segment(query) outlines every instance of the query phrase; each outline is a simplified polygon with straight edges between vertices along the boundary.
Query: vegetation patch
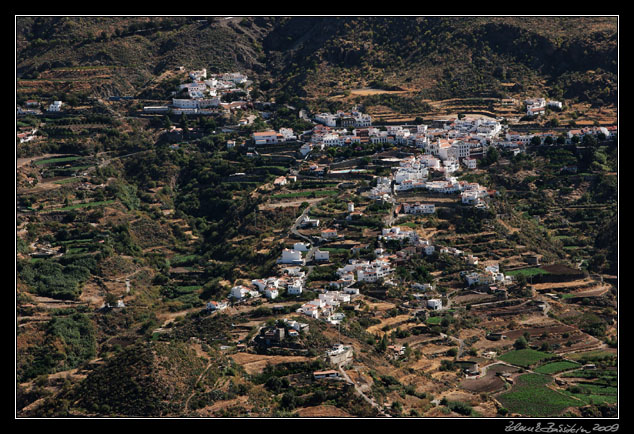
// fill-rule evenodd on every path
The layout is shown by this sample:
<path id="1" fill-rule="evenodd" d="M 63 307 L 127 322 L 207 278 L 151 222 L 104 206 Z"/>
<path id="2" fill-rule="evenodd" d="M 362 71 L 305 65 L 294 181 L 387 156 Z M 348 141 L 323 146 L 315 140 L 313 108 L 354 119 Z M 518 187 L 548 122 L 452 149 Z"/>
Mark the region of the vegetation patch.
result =
<path id="1" fill-rule="evenodd" d="M 579 367 L 579 364 L 575 362 L 565 361 L 558 361 L 556 362 L 548 363 L 540 366 L 534 369 L 535 372 L 543 374 L 553 374 L 561 372 Z"/>
<path id="2" fill-rule="evenodd" d="M 576 407 L 584 404 L 583 402 L 548 387 L 552 380 L 550 376 L 539 374 L 526 374 L 517 378 L 516 384 L 512 387 L 511 391 L 501 394 L 498 398 L 505 408 L 511 412 L 533 417 L 542 417 L 555 416 L 561 414 L 567 407 Z"/>
<path id="3" fill-rule="evenodd" d="M 504 274 L 512 276 L 517 276 L 522 275 L 526 277 L 529 277 L 537 275 L 543 275 L 550 274 L 550 273 L 540 268 L 524 268 L 526 269 L 513 270 L 509 271 Z"/>
<path id="4" fill-rule="evenodd" d="M 500 356 L 499 359 L 508 363 L 527 368 L 540 362 L 557 356 L 552 354 L 530 349 L 522 349 L 518 350 L 511 351 Z"/>

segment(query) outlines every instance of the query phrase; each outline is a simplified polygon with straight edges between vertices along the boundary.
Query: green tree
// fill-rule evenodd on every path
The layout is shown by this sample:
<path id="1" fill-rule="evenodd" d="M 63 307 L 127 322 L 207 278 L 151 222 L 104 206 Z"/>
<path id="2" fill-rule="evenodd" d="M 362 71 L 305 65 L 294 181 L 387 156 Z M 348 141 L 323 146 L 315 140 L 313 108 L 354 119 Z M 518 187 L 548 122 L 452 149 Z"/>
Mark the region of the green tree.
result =
<path id="1" fill-rule="evenodd" d="M 528 343 L 525 337 L 523 336 L 521 336 L 515 341 L 514 346 L 517 350 L 524 349 L 528 348 Z"/>

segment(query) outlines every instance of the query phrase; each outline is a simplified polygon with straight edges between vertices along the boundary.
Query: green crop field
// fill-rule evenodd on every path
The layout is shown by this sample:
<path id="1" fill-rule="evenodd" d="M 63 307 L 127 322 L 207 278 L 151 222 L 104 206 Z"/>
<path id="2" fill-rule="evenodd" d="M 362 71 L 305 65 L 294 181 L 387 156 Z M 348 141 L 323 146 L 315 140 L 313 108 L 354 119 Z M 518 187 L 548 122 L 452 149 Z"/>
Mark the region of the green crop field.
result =
<path id="1" fill-rule="evenodd" d="M 438 325 L 441 323 L 442 319 L 442 317 L 438 316 L 436 317 L 431 317 L 427 318 L 426 323 L 432 325 Z"/>
<path id="2" fill-rule="evenodd" d="M 54 158 L 36 161 L 34 164 L 40 166 L 38 165 L 42 165 L 56 163 L 68 162 L 75 161 L 82 158 L 83 157 L 76 156 L 72 156 L 74 157 L 64 157 Z"/>
<path id="3" fill-rule="evenodd" d="M 545 374 L 552 374 L 565 371 L 571 369 L 578 368 L 579 364 L 574 362 L 566 361 L 559 361 L 555 362 L 551 362 L 533 369 L 535 372 Z"/>
<path id="4" fill-rule="evenodd" d="M 525 268 L 527 269 L 514 270 L 506 272 L 504 273 L 511 276 L 525 275 L 523 276 L 527 277 L 538 275 L 541 275 L 550 274 L 550 273 L 540 268 Z"/>
<path id="5" fill-rule="evenodd" d="M 567 358 L 585 363 L 585 361 L 591 361 L 595 359 L 599 359 L 605 357 L 616 356 L 616 353 L 614 352 L 602 350 L 592 350 L 594 351 L 589 351 L 571 354 L 567 355 Z"/>
<path id="6" fill-rule="evenodd" d="M 568 407 L 576 407 L 586 404 L 582 401 L 574 398 L 568 394 L 556 391 L 546 386 L 552 382 L 551 376 L 537 374 L 526 374 L 517 378 L 517 381 L 510 391 L 502 394 L 497 399 L 511 412 L 533 417 L 545 417 L 559 415 Z"/>
<path id="7" fill-rule="evenodd" d="M 582 401 L 586 404 L 593 404 L 606 403 L 613 404 L 617 403 L 618 397 L 618 391 L 616 386 L 611 386 L 604 384 L 596 383 L 582 382 L 571 387 L 564 392 L 569 396 L 576 398 Z"/>
<path id="8" fill-rule="evenodd" d="M 60 180 L 53 182 L 56 184 L 68 184 L 78 182 L 82 181 L 81 180 L 81 178 L 73 177 L 71 178 L 69 178 Z"/>
<path id="9" fill-rule="evenodd" d="M 508 352 L 499 357 L 500 360 L 519 366 L 527 368 L 528 367 L 536 364 L 542 361 L 555 357 L 553 354 L 546 353 L 530 349 L 524 349 L 520 350 L 516 350 Z"/>

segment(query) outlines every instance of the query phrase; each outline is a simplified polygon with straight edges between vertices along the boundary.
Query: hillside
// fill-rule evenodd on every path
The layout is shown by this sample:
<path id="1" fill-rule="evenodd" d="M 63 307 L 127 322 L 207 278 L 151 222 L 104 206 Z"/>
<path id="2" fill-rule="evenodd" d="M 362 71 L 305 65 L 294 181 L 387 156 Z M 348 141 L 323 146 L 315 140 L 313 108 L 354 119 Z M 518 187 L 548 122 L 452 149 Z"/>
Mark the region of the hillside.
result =
<path id="1" fill-rule="evenodd" d="M 614 417 L 618 410 L 618 195 L 617 18 L 443 17 L 16 17 L 16 417 L 182 418 L 391 417 L 429 418 Z M 541 115 L 527 115 L 528 98 L 543 102 Z"/>
<path id="2" fill-rule="evenodd" d="M 227 20 L 217 17 L 133 17 L 51 17 L 41 18 L 20 17 L 17 21 L 17 74 L 19 78 L 35 79 L 52 70 L 92 66 L 116 67 L 114 85 L 139 93 L 155 75 L 178 66 L 189 68 L 207 67 L 211 72 L 239 69 L 247 72 L 261 84 L 261 90 L 282 100 L 314 99 L 343 94 L 351 90 L 369 87 L 390 90 L 406 90 L 416 99 L 440 99 L 476 96 L 501 97 L 516 93 L 549 93 L 552 97 L 611 104 L 616 102 L 617 47 L 617 17 L 607 17 L 309 17 L 235 18 Z M 92 90 L 99 93 L 100 83 Z"/>

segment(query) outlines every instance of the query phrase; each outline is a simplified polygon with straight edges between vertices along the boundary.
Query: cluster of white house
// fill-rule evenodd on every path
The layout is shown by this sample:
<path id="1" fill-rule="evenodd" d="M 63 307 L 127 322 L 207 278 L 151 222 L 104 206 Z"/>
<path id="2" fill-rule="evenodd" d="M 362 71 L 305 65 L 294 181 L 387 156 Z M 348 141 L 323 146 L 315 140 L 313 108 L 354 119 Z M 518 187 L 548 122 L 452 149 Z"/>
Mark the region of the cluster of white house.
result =
<path id="1" fill-rule="evenodd" d="M 421 148 L 428 154 L 444 162 L 435 169 L 450 172 L 457 169 L 460 162 L 470 169 L 476 169 L 477 161 L 473 156 L 484 152 L 487 146 L 498 146 L 510 149 L 516 154 L 522 151 L 521 147 L 529 144 L 534 137 L 538 137 L 543 141 L 548 135 L 555 140 L 560 133 L 551 132 L 539 133 L 520 133 L 506 130 L 498 120 L 475 117 L 452 118 L 434 121 L 435 127 L 431 128 L 427 125 L 405 126 L 387 126 L 383 129 L 351 123 L 337 123 L 338 115 L 321 114 L 314 118 L 323 124 L 315 126 L 311 132 L 310 146 L 346 146 L 365 143 L 415 146 Z M 595 127 L 569 130 L 566 135 L 568 144 L 574 136 L 582 137 L 589 134 L 596 135 L 602 132 L 608 139 L 616 136 L 617 126 L 610 127 Z M 544 112 L 547 107 L 562 109 L 562 102 L 537 98 L 526 101 L 529 115 L 534 116 Z M 308 146 L 306 152 L 310 151 Z"/>
<path id="2" fill-rule="evenodd" d="M 306 260 L 303 258 L 302 253 L 310 251 L 308 245 L 304 243 L 298 242 L 293 245 L 293 248 L 287 248 L 283 249 L 281 257 L 278 259 L 278 263 L 282 264 L 305 265 Z M 326 262 L 330 259 L 328 250 L 323 250 L 316 248 L 313 252 L 313 259 L 317 262 Z M 336 230 L 323 230 L 322 232 L 332 233 L 333 231 L 336 236 Z"/>
<path id="3" fill-rule="evenodd" d="M 338 126 L 345 127 L 365 127 L 370 126 L 372 121 L 371 116 L 355 110 L 349 112 L 339 111 L 334 114 L 328 113 L 322 113 L 314 115 L 313 120 L 329 127 L 334 127 Z"/>
<path id="4" fill-rule="evenodd" d="M 526 114 L 529 116 L 536 116 L 544 114 L 547 107 L 550 108 L 555 108 L 561 110 L 563 106 L 561 102 L 553 100 L 547 100 L 543 98 L 533 98 L 525 100 L 525 102 L 527 109 Z"/>
<path id="5" fill-rule="evenodd" d="M 337 269 L 336 273 L 339 278 L 336 284 L 345 287 L 352 285 L 355 281 L 362 282 L 367 282 L 371 283 L 376 282 L 380 279 L 385 279 L 390 275 L 393 269 L 388 258 L 383 257 L 379 257 L 371 261 L 366 261 L 354 259 L 350 259 L 346 265 Z"/>
<path id="6" fill-rule="evenodd" d="M 406 126 L 388 126 L 383 129 L 371 127 L 365 122 L 340 122 L 344 113 L 339 111 L 338 115 L 320 114 L 314 119 L 323 124 L 313 128 L 310 142 L 314 145 L 329 146 L 343 146 L 357 143 L 390 144 L 414 146 L 425 149 L 429 153 L 443 160 L 469 158 L 472 149 L 484 146 L 500 134 L 502 127 L 501 123 L 496 120 L 467 117 L 460 119 L 440 121 L 442 128 L 430 128 L 426 125 Z M 347 127 L 354 127 L 349 135 Z"/>
<path id="7" fill-rule="evenodd" d="M 484 285 L 497 283 L 502 284 L 510 283 L 512 281 L 512 277 L 505 275 L 499 271 L 499 264 L 493 264 L 485 267 L 484 271 L 476 271 L 464 274 L 464 277 L 468 286 L 476 285 Z M 477 264 L 477 258 L 473 257 L 466 258 L 474 265 Z"/>
<path id="8" fill-rule="evenodd" d="M 300 267 L 288 267 L 283 270 L 283 276 L 279 277 L 272 277 L 261 279 L 253 279 L 250 287 L 242 285 L 236 285 L 231 289 L 229 297 L 239 301 L 248 298 L 255 298 L 263 296 L 271 300 L 277 298 L 282 290 L 286 289 L 287 293 L 293 295 L 300 295 L 303 291 L 303 287 L 305 279 L 305 274 Z"/>
<path id="9" fill-rule="evenodd" d="M 598 136 L 602 134 L 605 138 L 612 139 L 617 135 L 618 127 L 614 126 L 603 127 L 599 126 L 577 128 L 568 130 L 565 134 L 554 131 L 549 131 L 534 133 L 527 133 L 512 131 L 508 131 L 504 136 L 504 140 L 497 140 L 491 144 L 505 148 L 517 148 L 531 144 L 536 137 L 541 144 L 548 138 L 552 139 L 554 143 L 562 134 L 567 144 L 571 143 L 574 137 L 581 139 L 587 135 L 594 136 Z"/>
<path id="10" fill-rule="evenodd" d="M 221 107 L 229 109 L 240 106 L 244 106 L 245 101 L 241 101 L 230 103 L 221 103 L 221 97 L 223 94 L 233 92 L 238 90 L 236 86 L 247 82 L 247 76 L 239 72 L 227 73 L 220 74 L 207 77 L 207 71 L 203 69 L 189 72 L 189 77 L 193 81 L 179 85 L 179 91 L 186 91 L 188 98 L 172 98 L 172 104 L 169 106 L 148 106 L 144 107 L 144 112 L 149 113 L 167 113 L 171 111 L 174 114 L 211 114 L 215 112 L 211 108 Z"/>
<path id="11" fill-rule="evenodd" d="M 37 101 L 33 100 L 29 100 L 25 102 L 25 109 L 20 106 L 16 106 L 16 115 L 41 115 L 42 113 L 40 109 L 41 104 Z M 60 112 L 63 105 L 63 101 L 54 101 L 46 107 L 47 112 Z"/>
<path id="12" fill-rule="evenodd" d="M 369 193 L 369 197 L 373 199 L 379 200 L 390 201 L 392 200 L 391 196 L 392 190 L 392 181 L 390 177 L 379 177 L 381 176 L 375 178 L 376 182 L 376 186 L 372 187 Z"/>
<path id="13" fill-rule="evenodd" d="M 345 291 L 327 291 L 318 295 L 318 298 L 317 298 L 305 303 L 299 308 L 298 307 L 297 312 L 308 316 L 317 319 L 321 318 L 333 324 L 337 324 L 345 317 L 344 314 L 335 312 L 341 303 L 349 303 L 351 300 L 351 295 L 355 293 L 354 291 L 345 292 Z"/>
<path id="14" fill-rule="evenodd" d="M 38 130 L 36 128 L 33 128 L 29 129 L 21 130 L 17 135 L 17 137 L 19 141 L 19 143 L 23 143 L 28 142 L 36 138 L 36 134 Z"/>
<path id="15" fill-rule="evenodd" d="M 259 132 L 255 132 L 252 134 L 252 138 L 255 145 L 263 145 L 283 143 L 284 142 L 298 139 L 291 128 L 280 128 L 279 131 L 270 130 Z"/>
<path id="16" fill-rule="evenodd" d="M 491 192 L 486 188 L 475 182 L 458 181 L 455 177 L 449 177 L 447 172 L 445 172 L 446 180 L 427 181 L 427 168 L 416 161 L 417 166 L 408 165 L 399 167 L 394 175 L 394 192 L 405 191 L 419 188 L 423 188 L 434 193 L 460 193 L 463 204 L 474 205 L 477 207 L 487 207 L 484 200 Z M 436 209 L 429 205 L 423 207 L 419 204 L 414 210 L 411 205 L 407 204 L 404 209 L 407 214 L 432 213 Z M 409 160 L 413 159 L 420 160 L 416 157 L 410 157 Z M 426 157 L 425 161 L 430 161 Z"/>

